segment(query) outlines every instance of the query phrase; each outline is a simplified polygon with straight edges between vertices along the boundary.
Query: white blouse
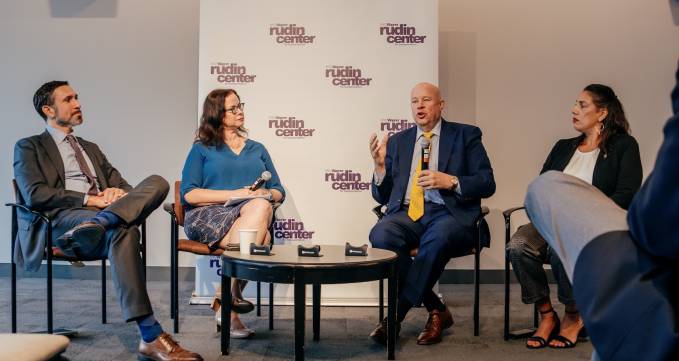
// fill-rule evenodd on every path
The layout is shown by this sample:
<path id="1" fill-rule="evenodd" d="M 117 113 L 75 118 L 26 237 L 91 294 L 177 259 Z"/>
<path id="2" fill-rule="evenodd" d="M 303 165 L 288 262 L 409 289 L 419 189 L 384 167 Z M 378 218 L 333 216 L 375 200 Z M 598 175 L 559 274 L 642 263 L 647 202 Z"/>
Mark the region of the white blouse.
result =
<path id="1" fill-rule="evenodd" d="M 563 172 L 581 179 L 590 184 L 592 183 L 593 172 L 600 150 L 598 147 L 595 150 L 585 153 L 577 149 Z"/>

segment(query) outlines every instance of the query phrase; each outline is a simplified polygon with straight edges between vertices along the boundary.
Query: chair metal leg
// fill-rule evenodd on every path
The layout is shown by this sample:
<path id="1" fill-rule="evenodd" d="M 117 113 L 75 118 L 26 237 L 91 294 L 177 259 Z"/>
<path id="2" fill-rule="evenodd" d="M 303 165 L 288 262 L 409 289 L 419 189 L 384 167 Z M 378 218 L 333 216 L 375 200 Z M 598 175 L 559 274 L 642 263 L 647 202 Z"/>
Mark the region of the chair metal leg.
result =
<path id="1" fill-rule="evenodd" d="M 17 301 L 16 293 L 17 287 L 17 278 L 16 265 L 14 255 L 15 245 L 15 241 L 18 229 L 17 223 L 17 219 L 16 208 L 12 206 L 12 211 L 11 236 L 10 240 L 11 246 L 11 332 L 16 334 L 17 330 L 17 308 L 16 310 Z"/>
<path id="2" fill-rule="evenodd" d="M 102 320 L 102 324 L 106 324 L 107 323 L 106 312 L 106 260 L 102 258 L 101 263 L 101 279 L 102 283 L 101 290 L 101 295 L 102 299 L 101 304 Z"/>
<path id="3" fill-rule="evenodd" d="M 379 302 L 378 309 L 379 315 L 378 322 L 382 322 L 384 318 L 384 279 L 380 279 L 379 282 L 379 297 L 378 295 Z"/>
<path id="4" fill-rule="evenodd" d="M 475 274 L 474 278 L 475 286 L 474 309 L 474 336 L 479 336 L 479 303 L 480 281 L 480 247 L 478 247 L 475 256 Z"/>
<path id="5" fill-rule="evenodd" d="M 171 248 L 170 257 L 170 292 L 171 290 L 170 299 L 170 316 L 172 320 L 176 317 L 174 312 L 175 308 L 174 306 L 175 302 L 174 293 L 174 275 L 175 259 L 174 261 L 175 251 L 174 247 L 175 245 L 175 217 L 171 215 L 170 220 L 170 224 L 171 222 L 170 229 L 171 232 L 170 237 Z"/>
<path id="6" fill-rule="evenodd" d="M 505 256 L 505 268 L 504 273 L 505 271 L 504 277 L 505 275 L 504 281 L 505 285 L 504 290 L 504 324 L 503 339 L 508 342 L 509 338 L 509 312 L 510 290 L 510 276 L 509 261 L 507 256 Z"/>
<path id="7" fill-rule="evenodd" d="M 47 318 L 48 316 L 47 325 L 47 332 L 51 334 L 54 332 L 53 326 L 53 315 L 52 274 L 52 260 L 53 256 L 52 251 L 52 234 L 51 225 L 48 225 L 47 232 Z"/>
<path id="8" fill-rule="evenodd" d="M 256 314 L 258 317 L 261 316 L 261 282 L 259 281 L 257 281 L 256 286 Z"/>
<path id="9" fill-rule="evenodd" d="M 17 330 L 17 314 L 16 303 L 17 305 L 16 298 L 17 300 L 16 293 L 17 284 L 16 280 L 17 276 L 16 271 L 16 264 L 14 263 L 14 259 L 12 259 L 11 270 L 11 332 L 16 334 Z"/>
<path id="10" fill-rule="evenodd" d="M 171 250 L 171 298 L 172 298 L 171 305 L 171 313 L 173 316 L 173 332 L 178 333 L 179 326 L 178 325 L 179 314 L 178 297 L 179 290 L 178 289 L 178 225 L 174 216 L 172 219 L 172 232 L 171 237 L 172 241 Z"/>
<path id="11" fill-rule="evenodd" d="M 269 283 L 269 330 L 273 330 L 274 328 L 274 285 L 273 283 Z"/>
<path id="12" fill-rule="evenodd" d="M 231 299 L 232 299 L 231 288 L 231 277 L 222 275 L 221 280 L 221 299 L 224 300 L 221 309 L 221 318 L 222 322 L 221 327 L 217 327 L 220 333 L 220 346 L 222 355 L 228 355 L 230 347 L 230 318 L 232 306 Z"/>

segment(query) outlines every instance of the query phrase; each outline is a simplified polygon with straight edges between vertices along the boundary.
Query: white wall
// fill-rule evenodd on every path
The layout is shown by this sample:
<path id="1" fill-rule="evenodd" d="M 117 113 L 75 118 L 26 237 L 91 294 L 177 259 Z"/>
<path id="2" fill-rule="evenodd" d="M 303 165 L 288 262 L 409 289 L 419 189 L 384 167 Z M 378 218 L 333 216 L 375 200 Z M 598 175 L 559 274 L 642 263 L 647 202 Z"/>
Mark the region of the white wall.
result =
<path id="1" fill-rule="evenodd" d="M 447 118 L 477 124 L 484 130 L 484 141 L 494 167 L 498 189 L 496 195 L 485 202 L 491 209 L 492 249 L 483 253 L 482 266 L 487 269 L 502 269 L 504 234 L 501 210 L 521 204 L 527 183 L 536 175 L 555 139 L 574 136 L 568 112 L 578 92 L 591 81 L 612 85 L 625 105 L 634 135 L 640 144 L 645 175 L 650 171 L 661 139 L 661 127 L 670 114 L 669 94 L 679 52 L 679 27 L 673 27 L 668 1 L 610 0 L 576 0 L 565 2 L 537 0 L 492 1 L 440 0 L 439 28 L 440 32 L 439 71 L 443 93 L 448 100 Z M 198 55 L 198 1 L 162 0 L 18 1 L 0 0 L 0 66 L 2 123 L 0 165 L 0 201 L 13 200 L 11 190 L 13 145 L 16 139 L 41 132 L 44 124 L 32 108 L 31 98 L 37 86 L 51 79 L 68 79 L 80 94 L 86 121 L 76 132 L 98 143 L 111 161 L 134 184 L 153 171 L 171 181 L 178 178 L 195 129 Z M 169 265 L 169 221 L 160 209 L 149 218 L 149 265 L 165 266 Z M 0 244 L 0 262 L 9 262 L 9 209 L 0 208 L 0 234 L 7 235 Z M 450 268 L 469 268 L 471 259 L 452 260 Z M 182 264 L 190 265 L 192 257 L 182 257 Z"/>
<path id="2" fill-rule="evenodd" d="M 636 0 L 562 1 L 524 0 L 501 1 L 441 0 L 439 18 L 440 39 L 458 39 L 441 45 L 439 66 L 444 95 L 451 96 L 451 85 L 458 80 L 469 85 L 476 97 L 457 105 L 462 107 L 475 102 L 475 111 L 465 110 L 462 115 L 475 114 L 476 119 L 464 119 L 481 127 L 484 133 L 484 143 L 490 156 L 498 185 L 496 195 L 483 202 L 492 209 L 489 218 L 492 234 L 492 248 L 482 256 L 482 268 L 498 269 L 504 266 L 504 222 L 500 211 L 522 204 L 527 184 L 537 175 L 549 151 L 557 139 L 575 136 L 571 123 L 570 109 L 581 89 L 589 83 L 606 83 L 616 91 L 626 110 L 634 135 L 639 143 L 645 177 L 652 168 L 662 137 L 661 129 L 671 112 L 669 97 L 679 56 L 679 27 L 673 24 L 668 0 L 640 1 Z M 466 259 L 453 260 L 448 267 L 458 268 L 472 266 L 471 256 Z M 445 71 L 447 65 L 443 58 L 458 59 L 452 64 L 456 69 Z M 458 109 L 449 109 L 450 118 L 454 118 Z M 476 62 L 465 61 L 472 57 Z"/>
<path id="3" fill-rule="evenodd" d="M 44 131 L 44 123 L 32 107 L 32 95 L 42 83 L 53 79 L 68 80 L 79 94 L 83 109 L 84 123 L 75 130 L 80 135 L 99 144 L 111 163 L 116 166 L 130 183 L 135 184 L 151 173 L 156 173 L 169 180 L 178 179 L 197 124 L 198 2 L 173 0 L 134 1 L 130 0 L 82 1 L 4 1 L 0 2 L 0 25 L 2 123 L 0 165 L 0 200 L 7 201 L 14 199 L 11 190 L 13 146 L 17 139 Z M 149 265 L 169 265 L 169 219 L 161 209 L 148 218 Z M 6 235 L 0 245 L 0 262 L 9 262 L 10 210 L 0 206 L 0 234 Z"/>

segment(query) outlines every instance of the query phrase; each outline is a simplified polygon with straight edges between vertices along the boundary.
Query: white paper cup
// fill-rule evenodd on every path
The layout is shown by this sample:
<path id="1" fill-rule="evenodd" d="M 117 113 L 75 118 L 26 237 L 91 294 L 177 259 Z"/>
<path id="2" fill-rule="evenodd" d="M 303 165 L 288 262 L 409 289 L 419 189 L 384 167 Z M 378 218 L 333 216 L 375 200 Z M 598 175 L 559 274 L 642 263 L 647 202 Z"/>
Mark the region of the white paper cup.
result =
<path id="1" fill-rule="evenodd" d="M 239 229 L 240 245 L 240 254 L 250 254 L 250 243 L 256 243 L 257 233 L 258 231 L 255 229 Z"/>

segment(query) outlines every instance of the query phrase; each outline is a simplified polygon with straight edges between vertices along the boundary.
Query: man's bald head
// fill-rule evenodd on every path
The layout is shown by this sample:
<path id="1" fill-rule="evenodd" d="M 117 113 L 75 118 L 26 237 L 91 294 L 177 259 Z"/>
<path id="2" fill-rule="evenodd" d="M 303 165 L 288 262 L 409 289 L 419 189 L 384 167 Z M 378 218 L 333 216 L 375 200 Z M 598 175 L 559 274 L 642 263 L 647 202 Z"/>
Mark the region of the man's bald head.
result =
<path id="1" fill-rule="evenodd" d="M 441 113 L 444 107 L 444 102 L 441 98 L 440 89 L 431 83 L 423 82 L 414 86 L 411 92 L 411 107 L 413 118 L 418 125 L 425 131 L 428 131 L 434 128 L 437 124 L 441 117 Z"/>

